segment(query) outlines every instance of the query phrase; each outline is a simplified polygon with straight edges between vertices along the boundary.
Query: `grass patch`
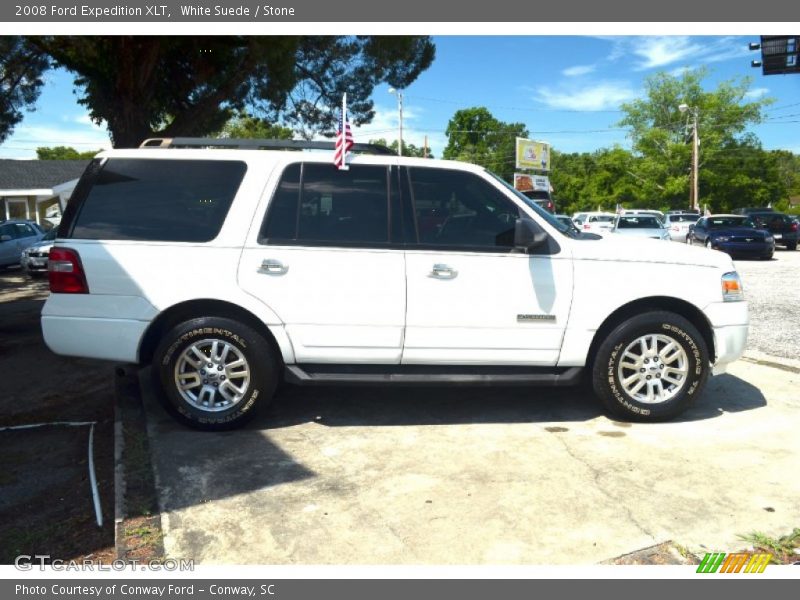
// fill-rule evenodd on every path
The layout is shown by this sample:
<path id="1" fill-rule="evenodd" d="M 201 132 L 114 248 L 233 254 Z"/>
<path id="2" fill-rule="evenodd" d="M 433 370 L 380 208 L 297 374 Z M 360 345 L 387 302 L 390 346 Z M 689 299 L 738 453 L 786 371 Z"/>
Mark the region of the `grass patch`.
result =
<path id="1" fill-rule="evenodd" d="M 794 528 L 792 532 L 778 538 L 774 538 L 760 532 L 755 532 L 745 535 L 740 535 L 739 538 L 751 544 L 756 551 L 768 553 L 772 555 L 772 562 L 779 564 L 790 564 L 800 559 L 800 557 L 795 551 L 800 548 L 800 528 Z"/>

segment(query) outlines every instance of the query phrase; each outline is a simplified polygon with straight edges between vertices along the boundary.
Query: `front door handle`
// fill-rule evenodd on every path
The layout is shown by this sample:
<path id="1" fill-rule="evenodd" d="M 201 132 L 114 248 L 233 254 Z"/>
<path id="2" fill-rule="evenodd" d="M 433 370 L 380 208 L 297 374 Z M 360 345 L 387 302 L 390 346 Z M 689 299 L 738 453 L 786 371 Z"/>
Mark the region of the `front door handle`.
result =
<path id="1" fill-rule="evenodd" d="M 259 272 L 274 275 L 280 275 L 284 274 L 288 271 L 289 267 L 278 260 L 272 259 L 265 259 L 262 263 L 260 269 L 259 267 Z"/>
<path id="2" fill-rule="evenodd" d="M 444 264 L 434 264 L 431 272 L 429 276 L 441 279 L 452 279 L 456 277 L 458 273 L 458 271 L 448 265 Z"/>

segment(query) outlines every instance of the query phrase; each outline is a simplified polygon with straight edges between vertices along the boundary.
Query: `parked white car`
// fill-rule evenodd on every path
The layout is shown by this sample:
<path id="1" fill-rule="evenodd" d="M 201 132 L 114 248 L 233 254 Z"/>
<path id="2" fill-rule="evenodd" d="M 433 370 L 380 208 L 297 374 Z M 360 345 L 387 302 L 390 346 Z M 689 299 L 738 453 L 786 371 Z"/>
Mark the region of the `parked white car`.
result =
<path id="1" fill-rule="evenodd" d="M 671 240 L 677 242 L 686 243 L 690 226 L 695 223 L 701 216 L 696 213 L 671 213 L 664 216 L 664 225 L 668 232 Z"/>
<path id="2" fill-rule="evenodd" d="M 57 233 L 57 229 L 53 228 L 43 235 L 40 241 L 26 248 L 22 253 L 20 259 L 20 264 L 25 272 L 32 277 L 47 274 L 49 253 L 54 243 Z"/>
<path id="3" fill-rule="evenodd" d="M 648 214 L 621 214 L 615 220 L 611 231 L 615 234 L 624 236 L 633 237 L 651 238 L 668 241 L 670 238 L 668 231 L 666 230 L 657 216 Z"/>
<path id="4" fill-rule="evenodd" d="M 584 232 L 600 234 L 609 232 L 613 226 L 616 215 L 614 213 L 598 212 L 587 212 L 577 227 Z"/>
<path id="5" fill-rule="evenodd" d="M 626 215 L 646 215 L 655 216 L 663 225 L 665 215 L 662 211 L 651 209 L 623 209 L 619 214 Z"/>
<path id="6" fill-rule="evenodd" d="M 647 421 L 667 420 L 685 411 L 700 394 L 711 371 L 720 372 L 745 349 L 749 313 L 739 278 L 728 255 L 689 246 L 575 232 L 480 166 L 456 162 L 398 157 L 376 148 L 358 148 L 347 171 L 333 168 L 332 145 L 318 142 L 261 142 L 253 146 L 328 147 L 328 152 L 236 149 L 237 140 L 175 140 L 162 147 L 104 151 L 90 164 L 68 206 L 49 262 L 51 294 L 42 311 L 42 327 L 47 344 L 55 353 L 151 365 L 155 387 L 165 407 L 182 422 L 201 429 L 225 429 L 242 424 L 258 407 L 269 403 L 281 378 L 302 385 L 345 383 L 571 385 L 588 376 L 600 401 L 618 417 Z"/>

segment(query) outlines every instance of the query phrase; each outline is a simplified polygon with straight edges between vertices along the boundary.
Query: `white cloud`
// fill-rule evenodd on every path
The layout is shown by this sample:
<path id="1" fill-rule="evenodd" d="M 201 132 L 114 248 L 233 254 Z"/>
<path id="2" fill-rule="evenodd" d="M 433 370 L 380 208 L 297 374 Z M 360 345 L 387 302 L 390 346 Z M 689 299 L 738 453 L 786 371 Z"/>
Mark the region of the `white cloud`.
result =
<path id="1" fill-rule="evenodd" d="M 678 62 L 692 63 L 692 68 L 705 64 L 714 63 L 747 56 L 750 52 L 746 45 L 736 38 L 731 36 L 716 37 L 708 41 L 696 37 L 684 36 L 632 36 L 627 37 L 602 38 L 612 42 L 612 48 L 606 60 L 615 61 L 627 56 L 633 56 L 636 60 L 634 64 L 634 70 L 643 70 L 663 68 Z"/>
<path id="2" fill-rule="evenodd" d="M 685 74 L 694 70 L 692 67 L 687 66 L 683 66 L 671 70 L 667 73 L 673 77 L 681 77 Z"/>
<path id="3" fill-rule="evenodd" d="M 109 149 L 111 145 L 108 134 L 105 128 L 92 124 L 91 127 L 83 126 L 77 128 L 73 125 L 66 125 L 62 127 L 22 125 L 16 127 L 13 133 L 0 147 L 0 158 L 36 158 L 36 147 L 55 146 L 69 146 L 81 151 L 101 149 Z"/>
<path id="4" fill-rule="evenodd" d="M 633 100 L 641 93 L 632 87 L 629 82 L 621 81 L 602 81 L 593 85 L 580 87 L 572 86 L 556 89 L 546 86 L 539 87 L 536 91 L 535 99 L 551 108 L 580 111 L 616 110 L 621 103 Z"/>
<path id="5" fill-rule="evenodd" d="M 703 50 L 703 46 L 694 42 L 687 36 L 657 36 L 653 37 L 638 37 L 633 39 L 631 52 L 642 59 L 638 66 L 639 70 L 662 67 L 698 54 Z"/>
<path id="6" fill-rule="evenodd" d="M 758 87 L 760 88 L 755 88 L 745 93 L 744 97 L 748 99 L 752 99 L 753 100 L 761 98 L 766 95 L 769 91 L 769 89 L 764 87 Z"/>
<path id="7" fill-rule="evenodd" d="M 585 75 L 595 71 L 596 67 L 595 65 L 577 65 L 564 69 L 562 72 L 563 76 L 572 77 Z"/>

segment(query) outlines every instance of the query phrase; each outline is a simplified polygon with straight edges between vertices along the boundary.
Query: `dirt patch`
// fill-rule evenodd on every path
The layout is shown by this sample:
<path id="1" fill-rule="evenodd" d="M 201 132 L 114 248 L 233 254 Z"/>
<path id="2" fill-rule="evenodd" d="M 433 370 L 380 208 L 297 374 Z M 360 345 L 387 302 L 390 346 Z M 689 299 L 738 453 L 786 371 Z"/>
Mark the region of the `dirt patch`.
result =
<path id="1" fill-rule="evenodd" d="M 649 547 L 605 561 L 601 564 L 626 565 L 697 565 L 700 561 L 694 555 L 684 548 L 670 541 L 668 541 L 657 545 Z"/>
<path id="2" fill-rule="evenodd" d="M 95 421 L 94 446 L 95 468 L 104 517 L 104 527 L 96 525 L 88 472 L 88 426 L 0 431 L 0 564 L 10 564 L 18 554 L 45 554 L 54 559 L 72 560 L 87 557 L 109 561 L 114 559 L 113 508 L 113 364 L 58 356 L 49 351 L 42 338 L 39 318 L 47 291 L 47 281 L 30 279 L 19 271 L 0 272 L 0 359 L 3 365 L 3 392 L 0 396 L 0 427 L 59 421 Z"/>

